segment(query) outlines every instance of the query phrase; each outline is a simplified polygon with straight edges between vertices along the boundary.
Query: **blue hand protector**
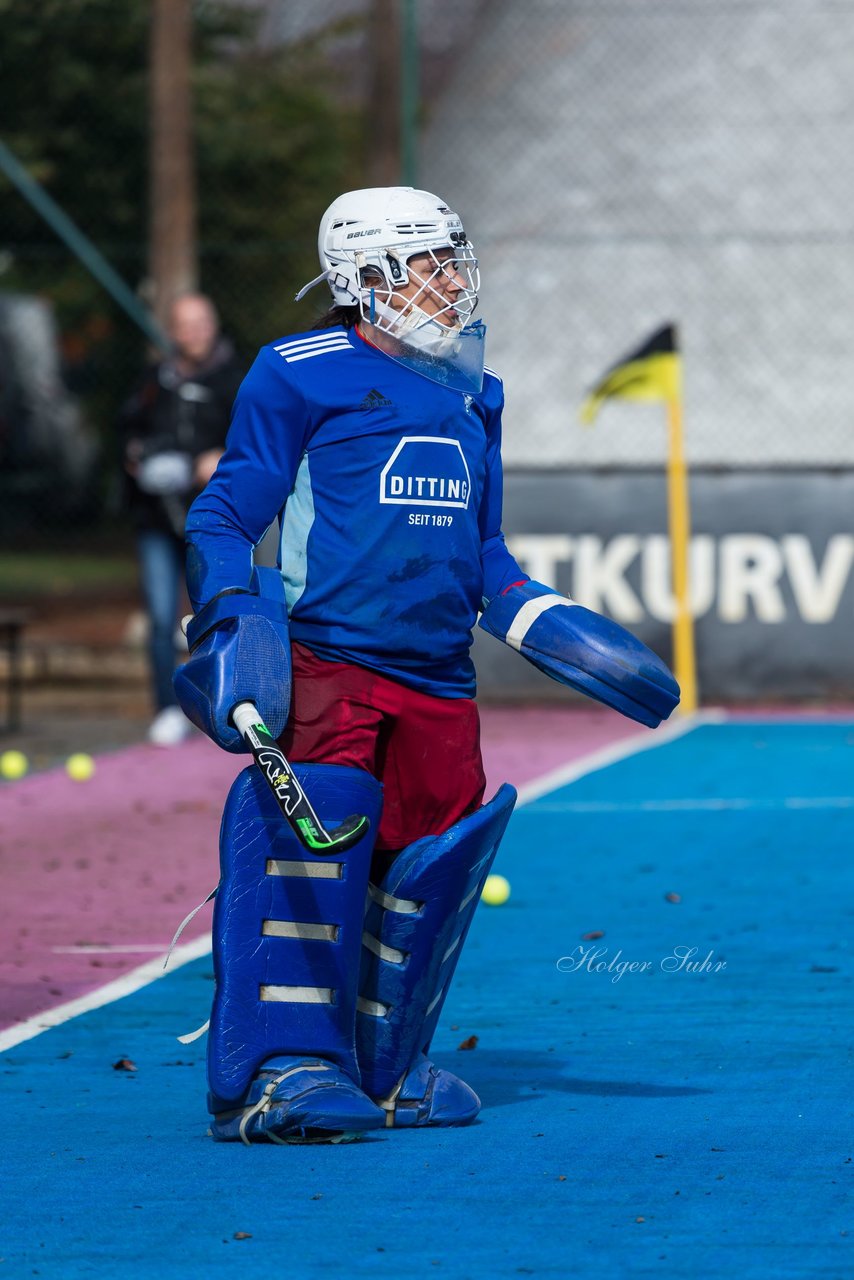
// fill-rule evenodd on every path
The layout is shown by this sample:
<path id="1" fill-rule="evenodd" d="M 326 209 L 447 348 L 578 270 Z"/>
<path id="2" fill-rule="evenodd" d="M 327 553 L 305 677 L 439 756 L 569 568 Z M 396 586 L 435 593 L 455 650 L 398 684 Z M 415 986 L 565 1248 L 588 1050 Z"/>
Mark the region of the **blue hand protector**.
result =
<path id="1" fill-rule="evenodd" d="M 679 702 L 679 687 L 665 663 L 643 643 L 617 623 L 578 604 L 535 581 L 528 581 L 492 599 L 479 620 L 481 628 L 515 649 L 545 674 L 651 728 L 667 718 Z"/>
<path id="2" fill-rule="evenodd" d="M 275 571 L 255 569 L 251 591 L 237 591 L 219 595 L 202 608 L 186 627 L 191 658 L 175 672 L 173 683 L 178 700 L 187 717 L 223 749 L 237 753 L 247 750 L 240 735 L 230 721 L 231 710 L 241 701 L 253 701 L 274 738 L 282 732 L 287 721 L 290 693 L 290 653 L 287 624 L 288 620 L 280 574 Z"/>

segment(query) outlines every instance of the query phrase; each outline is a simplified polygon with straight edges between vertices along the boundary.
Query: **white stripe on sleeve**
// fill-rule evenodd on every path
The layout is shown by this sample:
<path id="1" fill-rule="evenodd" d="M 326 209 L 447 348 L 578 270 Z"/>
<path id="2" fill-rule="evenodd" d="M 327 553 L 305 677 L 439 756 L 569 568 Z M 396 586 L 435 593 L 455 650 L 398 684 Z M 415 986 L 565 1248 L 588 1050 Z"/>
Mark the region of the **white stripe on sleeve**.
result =
<path id="1" fill-rule="evenodd" d="M 520 652 L 523 641 L 534 622 L 546 611 L 559 605 L 571 605 L 575 603 L 569 597 L 556 594 L 549 594 L 528 601 L 520 608 L 506 634 L 505 640 L 508 645 Z"/>

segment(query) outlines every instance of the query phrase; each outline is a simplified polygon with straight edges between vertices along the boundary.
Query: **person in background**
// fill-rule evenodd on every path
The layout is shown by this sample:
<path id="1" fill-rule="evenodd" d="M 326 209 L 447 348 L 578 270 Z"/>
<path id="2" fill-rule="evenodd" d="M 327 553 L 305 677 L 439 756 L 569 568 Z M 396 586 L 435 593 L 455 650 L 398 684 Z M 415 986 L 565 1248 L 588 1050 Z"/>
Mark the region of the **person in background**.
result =
<path id="1" fill-rule="evenodd" d="M 174 298 L 166 325 L 173 349 L 170 355 L 145 370 L 120 412 L 124 470 L 127 476 L 128 500 L 136 532 L 141 589 L 149 624 L 148 642 L 155 716 L 149 730 L 149 741 L 161 746 L 177 745 L 192 731 L 175 698 L 172 681 L 175 659 L 175 636 L 185 568 L 184 526 L 190 505 L 212 477 L 223 451 L 233 402 L 245 370 L 230 341 L 220 333 L 218 313 L 211 299 L 200 293 L 186 293 Z"/>

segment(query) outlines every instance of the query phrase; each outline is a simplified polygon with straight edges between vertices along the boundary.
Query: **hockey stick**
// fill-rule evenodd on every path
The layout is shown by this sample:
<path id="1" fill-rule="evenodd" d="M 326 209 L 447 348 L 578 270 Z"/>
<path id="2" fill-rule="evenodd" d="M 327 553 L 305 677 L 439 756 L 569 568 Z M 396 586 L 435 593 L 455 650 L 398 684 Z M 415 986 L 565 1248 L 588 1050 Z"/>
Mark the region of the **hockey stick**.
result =
<path id="1" fill-rule="evenodd" d="M 331 831 L 324 828 L 286 758 L 264 724 L 255 705 L 248 701 L 237 704 L 230 717 L 250 750 L 256 763 L 269 785 L 286 820 L 303 846 L 314 854 L 328 854 L 342 852 L 357 842 L 369 828 L 369 818 L 361 815 L 352 815 Z"/>

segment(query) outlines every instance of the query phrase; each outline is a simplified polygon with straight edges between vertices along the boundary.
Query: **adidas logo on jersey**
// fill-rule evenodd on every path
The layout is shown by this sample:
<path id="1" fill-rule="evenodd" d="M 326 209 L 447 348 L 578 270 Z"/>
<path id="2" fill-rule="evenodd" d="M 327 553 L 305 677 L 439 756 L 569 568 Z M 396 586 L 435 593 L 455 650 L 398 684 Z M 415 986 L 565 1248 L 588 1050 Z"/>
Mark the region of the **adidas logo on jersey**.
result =
<path id="1" fill-rule="evenodd" d="M 360 404 L 359 409 L 365 412 L 385 407 L 393 407 L 393 402 L 376 389 L 372 389 L 367 394 Z"/>

